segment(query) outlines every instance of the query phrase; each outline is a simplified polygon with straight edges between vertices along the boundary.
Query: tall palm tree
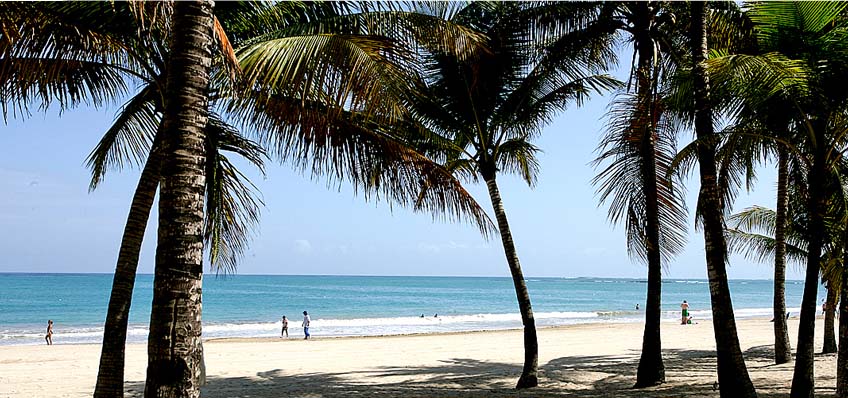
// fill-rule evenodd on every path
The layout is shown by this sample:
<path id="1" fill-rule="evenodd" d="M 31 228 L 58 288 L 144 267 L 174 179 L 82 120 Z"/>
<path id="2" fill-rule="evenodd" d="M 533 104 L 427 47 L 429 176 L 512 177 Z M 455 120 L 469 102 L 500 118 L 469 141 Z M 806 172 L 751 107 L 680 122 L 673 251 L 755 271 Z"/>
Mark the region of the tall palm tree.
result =
<path id="1" fill-rule="evenodd" d="M 145 153 L 150 152 L 133 200 L 118 259 L 105 329 L 112 331 L 104 335 L 100 369 L 95 396 L 121 396 L 123 392 L 123 349 L 137 261 L 146 222 L 158 184 L 159 165 L 159 136 L 161 112 L 165 107 L 161 90 L 165 85 L 163 70 L 169 51 L 153 29 L 148 36 L 138 37 L 131 10 L 125 3 L 114 6 L 102 3 L 64 3 L 60 5 L 48 4 L 42 11 L 71 32 L 91 30 L 124 45 L 121 49 L 126 55 L 121 59 L 128 65 L 111 62 L 92 63 L 110 71 L 122 72 L 143 83 L 143 88 L 126 104 L 110 129 L 89 157 L 89 164 L 93 171 L 92 190 L 98 186 L 107 170 L 144 159 Z M 208 157 L 218 160 L 207 163 L 218 168 L 208 170 L 205 238 L 210 246 L 210 261 L 214 269 L 234 269 L 235 261 L 244 247 L 244 239 L 257 216 L 256 201 L 248 193 L 253 192 L 251 184 L 240 181 L 242 176 L 222 154 L 217 152 L 217 146 L 243 156 L 261 168 L 261 148 L 239 137 L 237 132 L 216 116 L 210 119 L 207 130 Z M 239 37 L 247 36 L 256 23 L 255 19 L 293 21 L 314 20 L 316 15 L 331 18 L 336 7 L 328 4 L 281 4 L 282 11 L 256 3 L 224 3 L 217 11 L 225 25 Z M 460 206 L 453 209 L 460 213 L 477 205 L 472 201 L 460 201 Z M 449 180 L 438 187 L 443 178 L 433 183 L 435 192 L 452 186 Z M 218 39 L 226 53 L 227 38 L 216 28 Z M 421 209 L 433 204 L 431 197 L 420 200 Z M 216 93 L 211 97 L 222 100 L 220 84 L 216 84 Z M 47 47 L 47 39 L 36 43 Z M 478 219 L 484 226 L 486 219 Z"/>
<path id="2" fill-rule="evenodd" d="M 848 243 L 843 249 L 843 255 L 842 282 L 840 288 L 840 297 L 839 312 L 840 316 L 839 325 L 839 341 L 837 359 L 837 368 L 836 397 L 843 398 L 848 397 L 848 266 L 844 266 L 848 263 Z M 848 229 L 846 227 L 844 241 L 848 242 Z"/>
<path id="3" fill-rule="evenodd" d="M 789 213 L 788 221 L 782 228 L 778 227 L 778 212 L 759 206 L 750 207 L 730 217 L 728 223 L 735 226 L 728 229 L 729 245 L 733 251 L 742 252 L 751 260 L 762 261 L 772 258 L 778 253 L 779 243 L 777 236 L 778 229 L 783 229 L 785 236 L 782 248 L 788 260 L 803 266 L 808 254 L 807 250 L 809 238 L 806 209 L 803 202 L 806 196 L 800 186 L 804 183 L 795 178 L 792 184 L 793 203 L 784 211 Z M 836 353 L 836 336 L 834 331 L 835 309 L 839 300 L 844 265 L 845 235 L 845 223 L 846 215 L 841 195 L 829 199 L 829 208 L 825 223 L 827 227 L 822 262 L 821 281 L 827 292 L 826 306 L 824 323 L 825 335 L 822 353 Z"/>
<path id="4" fill-rule="evenodd" d="M 145 83 L 144 88 L 127 103 L 113 126 L 90 156 L 90 165 L 93 170 L 92 189 L 99 184 L 106 170 L 144 158 L 144 153 L 150 151 L 131 209 L 118 261 L 106 329 L 114 332 L 105 335 L 96 396 L 120 396 L 123 392 L 123 352 L 126 324 L 141 237 L 157 186 L 160 154 L 159 113 L 165 107 L 161 90 L 165 85 L 163 73 L 168 48 L 155 35 L 157 30 L 150 30 L 147 36 L 138 37 L 136 27 L 127 23 L 133 16 L 124 4 L 114 7 L 97 3 L 72 4 L 48 5 L 49 22 L 73 33 L 89 30 L 114 42 L 125 45 L 114 51 L 125 53 L 115 58 L 126 63 L 98 61 L 89 63 L 110 72 L 125 73 Z M 210 259 L 213 267 L 233 268 L 244 244 L 243 238 L 256 216 L 256 203 L 248 193 L 252 191 L 249 183 L 242 183 L 238 177 L 243 177 L 217 149 L 221 148 L 240 154 L 261 167 L 261 149 L 240 137 L 218 117 L 212 117 L 207 125 L 207 155 L 216 161 L 207 161 L 207 196 L 205 236 L 210 245 Z M 259 3 L 224 3 L 218 11 L 226 25 L 239 37 L 248 37 L 257 26 L 282 28 L 267 23 L 272 17 L 276 23 L 289 23 L 283 28 L 291 29 L 291 24 L 311 22 L 318 27 L 316 15 L 335 19 L 336 6 L 328 4 L 280 4 L 271 8 Z M 408 169 L 418 173 L 431 188 L 432 195 L 415 198 L 416 208 L 437 214 L 445 209 L 449 210 L 448 217 L 468 217 L 477 223 L 485 233 L 491 230 L 489 221 L 470 196 L 444 171 L 418 159 L 409 160 L 410 152 L 400 153 Z M 44 78 L 16 79 L 23 63 L 16 59 L 14 64 L 6 62 L 7 81 L 15 83 L 19 80 L 41 83 Z M 26 97 L 19 103 L 25 105 L 30 90 L 40 95 L 47 92 L 43 83 L 38 89 L 9 87 L 9 96 Z M 58 78 L 56 92 L 80 90 Z M 37 44 L 51 49 L 60 47 L 39 36 L 33 39 Z M 216 32 L 222 48 L 226 50 L 227 40 L 216 20 Z M 69 72 L 56 68 L 50 76 L 64 78 Z M 65 68 L 75 73 L 84 60 L 74 59 L 76 69 Z M 98 76 L 87 70 L 82 70 L 84 79 Z M 128 43 L 137 43 L 139 39 L 151 39 L 132 48 Z M 19 22 L 11 17 L 4 20 L 5 25 Z M 260 25 L 246 16 L 263 18 Z M 422 35 L 440 30 L 431 26 Z M 90 56 L 91 48 L 79 55 Z M 72 99 L 79 100 L 80 93 L 75 93 Z M 8 47 L 19 43 L 9 40 Z M 435 35 L 429 35 L 428 40 L 436 40 Z M 16 8 L 7 14 L 15 16 Z M 455 39 L 465 40 L 460 33 Z M 53 98 L 44 95 L 45 102 Z M 31 51 L 40 56 L 44 52 Z M 81 79 L 67 79 L 71 83 Z M 337 133 L 350 133 L 341 129 Z M 92 95 L 97 101 L 103 98 Z M 387 149 L 398 151 L 394 146 Z M 98 86 L 91 84 L 82 88 Z"/>
<path id="5" fill-rule="evenodd" d="M 159 208 L 159 227 L 148 348 L 148 365 L 144 397 L 199 397 L 201 362 L 201 305 L 204 205 L 206 152 L 205 147 L 205 129 L 208 116 L 208 91 L 213 39 L 213 3 L 209 1 L 174 2 L 170 38 L 171 55 L 168 60 L 166 94 L 170 99 L 166 104 L 162 122 L 164 131 Z"/>
<path id="6" fill-rule="evenodd" d="M 704 230 L 705 250 L 717 352 L 718 379 L 721 397 L 756 397 L 756 392 L 748 374 L 739 343 L 727 279 L 726 266 L 727 249 L 724 234 L 723 205 L 717 181 L 715 140 L 711 139 L 714 135 L 712 106 L 710 98 L 709 78 L 705 63 L 708 51 L 707 38 L 707 27 L 708 13 L 705 3 L 692 2 L 691 42 L 695 110 L 695 128 L 696 136 L 700 142 L 698 146 L 698 159 L 701 185 L 698 202 L 698 209 Z"/>
<path id="7" fill-rule="evenodd" d="M 631 71 L 631 81 L 635 81 L 635 93 L 613 103 L 608 130 L 599 147 L 600 154 L 595 161 L 596 166 L 606 161 L 612 162 L 596 176 L 592 183 L 597 184 L 601 202 L 611 200 L 609 215 L 611 223 L 626 221 L 627 243 L 630 254 L 647 264 L 648 271 L 645 313 L 645 326 L 635 387 L 653 386 L 665 382 L 665 370 L 662 358 L 660 327 L 662 276 L 663 264 L 685 247 L 686 211 L 682 192 L 668 172 L 676 149 L 676 124 L 669 120 L 659 94 L 663 76 L 674 63 L 672 36 L 677 32 L 673 3 L 649 1 L 644 2 L 617 2 L 611 11 L 613 16 L 609 27 L 628 36 L 634 47 L 634 64 Z"/>
<path id="8" fill-rule="evenodd" d="M 824 216 L 834 171 L 844 140 L 835 119 L 841 112 L 845 99 L 845 45 L 846 28 L 842 14 L 846 4 L 825 2 L 794 3 L 755 3 L 751 9 L 751 18 L 755 22 L 758 40 L 764 49 L 779 51 L 788 57 L 803 62 L 808 71 L 809 90 L 795 97 L 795 120 L 803 128 L 804 140 L 797 143 L 798 150 L 802 155 L 808 171 L 807 181 L 809 225 L 810 237 L 795 363 L 791 394 L 793 398 L 805 398 L 814 396 L 813 364 L 816 298 L 824 242 L 825 224 Z"/>
<path id="9" fill-rule="evenodd" d="M 486 183 L 514 286 L 524 328 L 524 366 L 516 387 L 520 389 L 537 386 L 538 345 L 532 306 L 497 180 L 498 172 L 516 172 L 532 187 L 539 166 L 535 157 L 538 149 L 531 141 L 554 114 L 573 102 L 580 103 L 592 92 L 613 88 L 616 81 L 599 73 L 613 57 L 608 48 L 610 36 L 591 34 L 579 29 L 551 26 L 551 21 L 565 22 L 569 16 L 576 26 L 585 26 L 585 21 L 597 13 L 593 5 L 568 3 L 539 6 L 528 3 L 472 3 L 445 17 L 456 23 L 474 29 L 487 36 L 486 51 L 466 60 L 437 49 L 424 55 L 426 63 L 422 82 L 424 95 L 412 99 L 412 111 L 419 128 L 427 130 L 430 137 L 423 144 L 429 156 L 441 160 L 448 169 L 473 181 L 481 179 Z M 531 41 L 533 33 L 550 32 L 549 40 Z M 586 20 L 574 20 L 577 15 L 585 15 Z M 545 47 L 535 47 L 536 43 L 545 43 Z"/>
<path id="10" fill-rule="evenodd" d="M 799 163 L 786 144 L 793 141 L 793 95 L 788 91 L 803 85 L 804 68 L 786 57 L 760 46 L 750 16 L 737 5 L 730 2 L 710 3 L 709 30 L 712 56 L 707 62 L 707 68 L 710 72 L 710 88 L 713 107 L 733 123 L 716 136 L 709 138 L 717 144 L 717 181 L 723 208 L 729 209 L 742 185 L 751 190 L 756 180 L 756 165 L 777 157 L 778 171 L 778 186 L 777 205 L 778 219 L 785 219 L 786 204 L 787 172 Z M 774 303 L 775 363 L 786 363 L 792 358 L 785 318 L 785 254 L 775 255 Z M 675 105 L 688 116 L 692 93 L 689 73 L 685 68 L 672 86 Z M 681 150 L 675 160 L 675 169 L 684 163 L 688 168 L 694 165 L 701 142 L 697 140 Z M 776 232 L 778 253 L 784 252 L 783 226 L 786 222 L 780 221 Z"/>

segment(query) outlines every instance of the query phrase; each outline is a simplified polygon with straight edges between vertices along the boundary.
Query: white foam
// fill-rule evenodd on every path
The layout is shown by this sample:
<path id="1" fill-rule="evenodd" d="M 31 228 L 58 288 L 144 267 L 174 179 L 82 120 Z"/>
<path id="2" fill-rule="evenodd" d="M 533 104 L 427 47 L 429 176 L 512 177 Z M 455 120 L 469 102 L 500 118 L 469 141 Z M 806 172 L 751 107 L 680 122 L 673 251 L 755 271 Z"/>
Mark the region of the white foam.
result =
<path id="1" fill-rule="evenodd" d="M 518 328 L 522 326 L 520 313 L 482 313 L 467 315 L 454 315 L 363 318 L 317 318 L 312 320 L 311 333 L 322 336 L 354 336 L 445 332 Z M 644 313 L 636 311 L 566 311 L 562 312 L 539 312 L 534 314 L 537 325 L 542 326 L 605 322 L 641 322 L 644 318 Z M 270 322 L 237 322 L 223 323 L 205 322 L 203 326 L 203 338 L 238 337 L 270 337 L 279 336 L 281 325 L 280 321 Z M 54 340 L 59 344 L 98 343 L 102 340 L 103 327 L 89 328 L 81 327 L 55 330 Z M 7 330 L 0 334 L 0 345 L 43 344 L 44 335 L 41 330 Z M 736 318 L 761 317 L 772 316 L 772 308 L 745 308 L 735 310 Z M 148 328 L 143 325 L 130 325 L 127 335 L 128 342 L 145 342 L 148 334 Z M 691 315 L 697 320 L 711 319 L 711 309 L 690 310 Z M 289 332 L 296 336 L 303 332 L 298 319 L 289 322 Z M 679 320 L 680 310 L 663 311 L 663 319 L 670 321 Z M 787 310 L 797 314 L 801 308 L 791 308 Z"/>

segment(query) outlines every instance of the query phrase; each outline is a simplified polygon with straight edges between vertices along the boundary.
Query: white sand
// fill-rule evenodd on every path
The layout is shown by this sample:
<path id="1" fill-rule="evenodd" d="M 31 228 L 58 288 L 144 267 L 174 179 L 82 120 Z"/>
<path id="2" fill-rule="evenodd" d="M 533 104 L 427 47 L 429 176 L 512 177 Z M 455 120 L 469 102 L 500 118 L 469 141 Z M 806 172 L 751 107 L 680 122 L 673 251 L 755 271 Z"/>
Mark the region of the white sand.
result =
<path id="1" fill-rule="evenodd" d="M 305 342 L 294 336 L 289 339 L 230 339 L 205 341 L 208 384 L 203 391 L 203 397 L 334 397 L 338 396 L 469 397 L 503 396 L 628 397 L 719 397 L 713 389 L 715 377 L 714 338 L 710 321 L 693 325 L 662 324 L 662 333 L 667 383 L 655 388 L 633 390 L 642 334 L 642 324 L 591 324 L 539 329 L 540 387 L 519 392 L 512 389 L 520 372 L 523 356 L 521 332 L 517 330 L 429 335 L 352 338 L 315 338 Z M 100 345 L 61 345 L 61 335 L 54 335 L 55 346 L 0 346 L 0 397 L 90 397 L 95 383 L 100 351 Z M 772 365 L 773 324 L 766 319 L 739 320 L 739 336 L 751 376 L 761 396 L 788 396 L 793 364 Z M 132 344 L 127 347 L 126 388 L 130 397 L 142 395 L 146 364 L 146 344 Z M 835 355 L 818 355 L 816 362 L 817 396 L 833 396 L 835 383 Z M 790 333 L 793 346 L 796 342 L 797 319 L 790 319 Z M 818 320 L 816 351 L 821 349 L 822 326 Z"/>

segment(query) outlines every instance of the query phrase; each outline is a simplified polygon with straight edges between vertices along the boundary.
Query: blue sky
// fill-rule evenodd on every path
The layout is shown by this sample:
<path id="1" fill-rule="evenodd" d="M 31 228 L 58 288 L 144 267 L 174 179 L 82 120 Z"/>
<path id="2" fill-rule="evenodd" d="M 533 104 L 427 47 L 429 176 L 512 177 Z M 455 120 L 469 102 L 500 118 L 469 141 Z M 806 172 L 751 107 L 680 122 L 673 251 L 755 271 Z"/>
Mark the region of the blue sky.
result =
<path id="1" fill-rule="evenodd" d="M 288 166 L 270 163 L 266 179 L 251 171 L 247 172 L 263 193 L 265 203 L 260 228 L 237 272 L 243 274 L 305 274 L 509 276 L 499 239 L 484 241 L 472 225 L 434 222 L 429 214 L 420 214 L 382 202 L 367 202 L 346 186 L 331 186 L 292 171 Z M 10 119 L 0 135 L 0 247 L 0 272 L 112 272 L 128 208 L 139 172 L 138 168 L 111 173 L 97 191 L 88 193 L 89 176 L 83 161 L 110 124 L 117 106 L 102 109 L 78 108 L 59 115 L 57 111 L 37 113 L 25 120 Z M 611 226 L 590 182 L 596 172 L 590 164 L 603 126 L 603 119 L 610 96 L 594 98 L 581 108 L 571 108 L 555 120 L 536 143 L 545 152 L 540 154 L 541 170 L 537 187 L 531 190 L 515 176 L 501 176 L 499 183 L 521 262 L 526 276 L 574 277 L 583 276 L 645 278 L 646 267 L 627 258 L 623 228 Z M 692 229 L 686 251 L 669 264 L 665 278 L 706 278 L 702 236 Z M 736 201 L 737 210 L 754 203 L 773 206 L 775 172 L 767 166 L 761 170 L 757 191 Z M 752 263 L 734 255 L 728 272 L 731 278 L 771 278 L 772 266 Z M 140 273 L 153 272 L 156 216 L 153 212 L 140 262 Z M 484 186 L 468 187 L 487 211 L 491 207 Z M 688 200 L 691 212 L 697 192 L 697 178 L 690 178 Z M 796 266 L 788 271 L 788 278 L 803 279 Z M 690 133 L 680 140 L 690 140 Z"/>

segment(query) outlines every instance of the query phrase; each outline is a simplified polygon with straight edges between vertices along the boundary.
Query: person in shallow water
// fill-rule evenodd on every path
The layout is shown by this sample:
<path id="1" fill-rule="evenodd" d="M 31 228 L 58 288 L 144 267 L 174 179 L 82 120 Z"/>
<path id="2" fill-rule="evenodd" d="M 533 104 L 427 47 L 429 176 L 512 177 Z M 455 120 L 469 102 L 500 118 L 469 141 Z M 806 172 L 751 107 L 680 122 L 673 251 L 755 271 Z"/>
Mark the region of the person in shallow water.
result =
<path id="1" fill-rule="evenodd" d="M 311 321 L 307 311 L 303 311 L 303 315 L 304 315 L 302 326 L 303 326 L 305 338 L 303 339 L 307 340 L 310 336 L 309 330 L 310 322 Z"/>

